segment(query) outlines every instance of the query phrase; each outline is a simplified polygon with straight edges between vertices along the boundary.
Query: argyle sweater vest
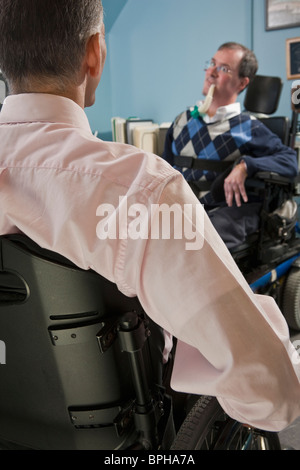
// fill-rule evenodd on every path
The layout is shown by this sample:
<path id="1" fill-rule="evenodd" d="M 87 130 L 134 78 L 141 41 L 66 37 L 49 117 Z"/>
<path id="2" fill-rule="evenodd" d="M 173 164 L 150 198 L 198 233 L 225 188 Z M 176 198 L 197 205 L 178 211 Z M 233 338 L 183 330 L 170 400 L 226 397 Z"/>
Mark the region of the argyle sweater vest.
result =
<path id="1" fill-rule="evenodd" d="M 197 118 L 191 117 L 191 111 L 189 110 L 179 115 L 175 120 L 173 124 L 173 132 L 172 153 L 176 156 L 185 156 L 202 159 L 223 161 L 222 160 L 234 162 L 242 156 L 246 154 L 249 149 L 249 143 L 255 138 L 253 135 L 253 129 L 259 125 L 259 121 L 254 117 L 243 113 L 228 119 L 209 124 L 205 123 L 201 117 Z M 175 165 L 175 168 L 182 172 L 187 181 L 197 181 L 201 179 L 213 180 L 216 176 L 214 172 L 205 170 L 184 168 Z"/>

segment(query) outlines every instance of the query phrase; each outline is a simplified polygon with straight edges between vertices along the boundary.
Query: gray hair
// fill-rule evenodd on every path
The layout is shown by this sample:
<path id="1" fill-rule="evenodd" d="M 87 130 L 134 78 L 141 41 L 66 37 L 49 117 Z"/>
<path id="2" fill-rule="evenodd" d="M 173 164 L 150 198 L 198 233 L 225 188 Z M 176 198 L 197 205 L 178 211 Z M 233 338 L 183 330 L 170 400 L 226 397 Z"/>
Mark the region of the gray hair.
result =
<path id="1" fill-rule="evenodd" d="M 85 51 L 87 39 L 94 34 L 101 31 L 103 19 L 103 9 L 101 0 L 0 0 L 0 68 L 8 81 L 9 85 L 26 90 L 31 80 L 42 83 L 54 81 L 64 84 L 76 82 Z"/>

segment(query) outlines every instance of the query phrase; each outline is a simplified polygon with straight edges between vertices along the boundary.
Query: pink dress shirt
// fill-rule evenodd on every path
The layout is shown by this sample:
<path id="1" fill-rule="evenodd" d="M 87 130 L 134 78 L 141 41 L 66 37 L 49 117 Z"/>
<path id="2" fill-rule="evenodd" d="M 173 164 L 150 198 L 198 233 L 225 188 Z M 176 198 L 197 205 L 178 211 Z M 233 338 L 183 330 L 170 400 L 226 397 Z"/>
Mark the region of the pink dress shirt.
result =
<path id="1" fill-rule="evenodd" d="M 300 368 L 297 354 L 289 340 L 289 332 L 284 318 L 272 298 L 253 294 L 247 283 L 189 187 L 180 174 L 160 158 L 128 145 L 102 141 L 92 135 L 85 112 L 74 102 L 64 97 L 39 94 L 9 95 L 0 114 L 0 234 L 23 232 L 41 246 L 62 254 L 84 269 L 91 268 L 115 283 L 125 295 L 138 297 L 148 315 L 168 332 L 179 339 L 172 379 L 173 389 L 185 392 L 216 396 L 227 413 L 238 420 L 261 428 L 275 431 L 282 429 L 300 415 Z M 187 236 L 179 236 L 175 222 L 169 237 L 151 233 L 150 219 L 163 204 L 181 209 L 182 218 L 199 242 L 192 249 Z M 143 236 L 133 236 L 138 233 L 137 220 L 143 228 Z M 193 212 L 183 210 L 189 207 Z"/>

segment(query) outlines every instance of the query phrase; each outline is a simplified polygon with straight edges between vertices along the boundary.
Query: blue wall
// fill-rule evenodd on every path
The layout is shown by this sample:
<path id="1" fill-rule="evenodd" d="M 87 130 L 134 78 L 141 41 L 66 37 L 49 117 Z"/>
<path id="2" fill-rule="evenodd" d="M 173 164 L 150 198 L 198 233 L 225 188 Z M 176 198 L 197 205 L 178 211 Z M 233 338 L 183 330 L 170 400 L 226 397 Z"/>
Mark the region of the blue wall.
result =
<path id="1" fill-rule="evenodd" d="M 172 121 L 175 115 L 201 98 L 201 93 L 204 76 L 204 62 L 212 56 L 219 45 L 226 41 L 238 41 L 253 49 L 259 59 L 259 73 L 280 76 L 285 83 L 277 114 L 291 115 L 290 100 L 291 81 L 286 80 L 285 38 L 300 36 L 299 28 L 270 31 L 265 31 L 265 13 L 264 0 L 170 0 L 103 0 L 106 26 L 106 38 L 108 55 L 101 83 L 97 91 L 96 105 L 86 110 L 93 131 L 97 129 L 103 138 L 110 138 L 111 127 L 110 120 L 112 116 L 151 118 L 157 122 Z M 243 101 L 242 94 L 239 101 Z"/>
<path id="2" fill-rule="evenodd" d="M 291 38 L 300 37 L 300 27 L 277 30 L 265 31 L 265 23 L 264 0 L 254 0 L 254 22 L 253 49 L 259 61 L 259 72 L 263 75 L 280 76 L 284 83 L 278 110 L 275 114 L 291 116 L 291 86 L 294 80 L 287 80 L 286 75 L 286 39 Z M 300 0 L 293 0 L 299 2 Z"/>

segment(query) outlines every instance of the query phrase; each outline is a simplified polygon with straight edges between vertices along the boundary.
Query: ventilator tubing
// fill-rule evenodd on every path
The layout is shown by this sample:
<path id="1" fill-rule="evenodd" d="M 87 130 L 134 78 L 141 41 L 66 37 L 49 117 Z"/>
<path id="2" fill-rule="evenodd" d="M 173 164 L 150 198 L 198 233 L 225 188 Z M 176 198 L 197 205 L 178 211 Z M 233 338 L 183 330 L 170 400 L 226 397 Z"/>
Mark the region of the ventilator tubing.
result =
<path id="1" fill-rule="evenodd" d="M 215 84 L 212 84 L 210 87 L 206 97 L 204 101 L 198 108 L 198 112 L 201 113 L 206 113 L 212 103 L 215 86 Z"/>

